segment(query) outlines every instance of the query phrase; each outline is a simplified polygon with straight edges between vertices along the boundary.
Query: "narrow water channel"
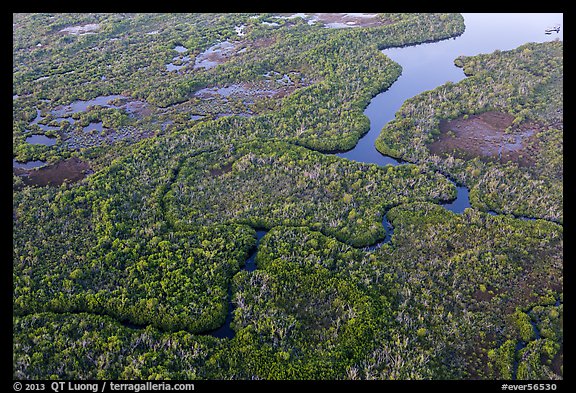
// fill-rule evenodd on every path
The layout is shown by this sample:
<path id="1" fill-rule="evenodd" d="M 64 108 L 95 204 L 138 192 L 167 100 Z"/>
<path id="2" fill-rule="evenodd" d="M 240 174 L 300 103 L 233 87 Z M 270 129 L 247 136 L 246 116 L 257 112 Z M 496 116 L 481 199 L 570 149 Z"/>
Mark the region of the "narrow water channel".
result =
<path id="1" fill-rule="evenodd" d="M 528 346 L 528 342 L 522 341 L 518 341 L 515 348 L 514 361 L 512 367 L 512 380 L 517 380 L 518 367 L 519 367 L 521 359 L 520 358 L 520 351 Z M 532 341 L 541 339 L 541 332 L 537 325 L 539 321 L 536 316 L 534 319 L 531 314 L 535 306 L 533 306 L 525 313 L 530 316 L 530 323 L 532 327 L 534 334 Z M 553 306 L 558 307 L 562 304 L 560 298 L 558 298 Z"/>
<path id="2" fill-rule="evenodd" d="M 392 224 L 390 222 L 387 217 L 387 213 L 385 213 L 383 217 L 383 219 L 382 223 L 384 227 L 385 231 L 385 238 L 381 241 L 380 241 L 373 245 L 364 247 L 363 250 L 366 251 L 371 251 L 375 250 L 379 248 L 390 241 L 394 231 Z"/>
<path id="3" fill-rule="evenodd" d="M 454 59 L 462 55 L 476 55 L 482 53 L 491 53 L 496 50 L 510 50 L 528 42 L 543 42 L 558 39 L 563 40 L 563 29 L 551 35 L 546 35 L 544 31 L 548 26 L 563 23 L 562 14 L 491 14 L 463 13 L 466 29 L 461 36 L 436 42 L 420 44 L 412 46 L 385 49 L 381 52 L 402 66 L 402 74 L 388 90 L 374 97 L 363 113 L 370 118 L 370 130 L 352 150 L 336 155 L 360 162 L 382 165 L 396 165 L 400 164 L 395 158 L 384 156 L 375 149 L 374 142 L 384 126 L 395 117 L 397 111 L 406 100 L 425 91 L 433 89 L 449 81 L 455 83 L 465 78 L 463 71 L 454 65 Z"/>
<path id="4" fill-rule="evenodd" d="M 219 328 L 209 333 L 211 336 L 219 338 L 232 338 L 235 336 L 235 332 L 230 325 L 232 321 L 233 317 L 233 312 L 235 308 L 232 299 L 233 295 L 230 284 L 228 291 L 228 310 L 224 324 Z M 245 270 L 252 273 L 256 268 L 256 261 L 255 261 L 258 250 L 258 247 L 262 238 L 268 231 L 266 230 L 257 230 L 256 233 L 256 243 L 253 249 L 241 270 Z"/>
<path id="5" fill-rule="evenodd" d="M 510 50 L 529 42 L 542 42 L 556 40 L 563 40 L 563 30 L 549 35 L 545 34 L 545 29 L 549 26 L 563 23 L 563 15 L 558 13 L 544 14 L 492 14 L 463 13 L 466 30 L 461 36 L 441 41 L 404 47 L 384 49 L 383 53 L 402 66 L 402 74 L 389 89 L 375 96 L 363 112 L 370 120 L 370 131 L 360 139 L 357 145 L 349 151 L 336 154 L 337 156 L 360 162 L 395 166 L 403 163 L 391 157 L 383 155 L 376 150 L 374 143 L 384 126 L 395 117 L 396 112 L 406 100 L 414 96 L 437 87 L 448 82 L 456 83 L 465 78 L 463 71 L 454 65 L 454 59 L 462 55 L 476 55 L 482 53 L 491 53 L 497 50 Z M 457 198 L 451 202 L 441 204 L 447 209 L 459 214 L 470 207 L 469 191 L 466 187 L 455 184 L 457 188 Z"/>
<path id="6" fill-rule="evenodd" d="M 395 166 L 403 164 L 395 158 L 383 155 L 376 150 L 374 143 L 384 126 L 395 117 L 395 114 L 406 100 L 425 91 L 433 89 L 449 81 L 455 83 L 465 78 L 463 71 L 454 65 L 454 59 L 462 55 L 476 55 L 482 53 L 490 53 L 496 50 L 510 50 L 528 42 L 543 42 L 558 39 L 563 40 L 563 28 L 557 34 L 545 35 L 545 29 L 549 26 L 558 24 L 563 25 L 563 15 L 558 13 L 554 14 L 477 14 L 463 13 L 466 29 L 461 36 L 441 41 L 397 48 L 384 49 L 383 53 L 402 66 L 402 74 L 389 89 L 375 96 L 364 111 L 370 122 L 369 132 L 361 138 L 354 148 L 346 152 L 336 153 L 337 156 L 364 163 L 373 163 L 381 166 L 390 165 Z M 470 206 L 469 191 L 465 186 L 455 184 L 457 191 L 456 200 L 440 204 L 452 212 L 460 214 Z M 234 306 L 231 300 L 232 294 L 229 288 L 228 295 L 230 300 L 228 312 L 224 325 L 210 334 L 215 337 L 224 338 L 234 338 L 235 332 L 229 327 L 233 317 Z M 386 238 L 372 246 L 364 247 L 366 251 L 374 250 L 389 242 L 393 233 L 393 228 L 385 211 L 382 223 L 386 232 Z M 244 269 L 250 271 L 255 269 L 256 248 L 247 261 Z M 257 247 L 265 231 L 258 231 Z"/>

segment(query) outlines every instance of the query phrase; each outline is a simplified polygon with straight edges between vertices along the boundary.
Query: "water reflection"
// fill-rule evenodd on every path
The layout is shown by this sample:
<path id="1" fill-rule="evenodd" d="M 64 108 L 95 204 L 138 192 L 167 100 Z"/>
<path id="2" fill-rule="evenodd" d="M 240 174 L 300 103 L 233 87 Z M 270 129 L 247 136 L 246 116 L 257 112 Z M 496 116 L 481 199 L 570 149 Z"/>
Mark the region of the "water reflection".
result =
<path id="1" fill-rule="evenodd" d="M 401 161 L 383 155 L 376 150 L 374 142 L 387 123 L 394 119 L 396 113 L 406 100 L 425 91 L 433 89 L 449 81 L 455 83 L 465 78 L 463 71 L 454 65 L 454 59 L 462 55 L 476 55 L 482 53 L 490 53 L 496 50 L 510 50 L 528 42 L 545 42 L 563 38 L 562 30 L 552 35 L 543 34 L 547 26 L 563 23 L 563 14 L 489 14 L 463 13 L 466 29 L 462 35 L 453 39 L 404 47 L 384 49 L 383 53 L 402 66 L 402 74 L 387 91 L 380 93 L 371 100 L 364 113 L 370 120 L 370 130 L 352 150 L 336 154 L 338 156 L 360 162 L 382 165 L 400 165 Z M 442 205 L 455 213 L 462 213 L 465 208 L 470 206 L 468 188 L 461 186 L 457 186 L 458 196 L 454 201 Z"/>
<path id="2" fill-rule="evenodd" d="M 15 160 L 17 159 L 13 159 L 13 168 L 30 169 L 38 167 L 41 167 L 47 164 L 45 161 L 40 160 L 36 160 L 25 162 L 20 162 Z"/>
<path id="3" fill-rule="evenodd" d="M 27 137 L 25 142 L 30 144 L 37 145 L 41 145 L 50 146 L 54 145 L 57 141 L 55 137 L 49 137 L 45 135 L 35 134 L 32 135 Z"/>

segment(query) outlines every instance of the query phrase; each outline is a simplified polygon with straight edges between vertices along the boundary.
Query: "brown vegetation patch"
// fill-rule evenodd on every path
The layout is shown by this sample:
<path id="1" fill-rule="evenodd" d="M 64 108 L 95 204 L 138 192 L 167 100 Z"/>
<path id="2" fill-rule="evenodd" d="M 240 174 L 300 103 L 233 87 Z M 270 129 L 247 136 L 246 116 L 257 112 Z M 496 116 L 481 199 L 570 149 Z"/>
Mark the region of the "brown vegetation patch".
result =
<path id="1" fill-rule="evenodd" d="M 472 296 L 475 300 L 480 301 L 490 301 L 495 295 L 495 294 L 492 288 L 490 289 L 488 288 L 484 291 L 483 291 L 479 289 L 474 292 Z"/>
<path id="2" fill-rule="evenodd" d="M 258 49 L 265 48 L 270 46 L 276 42 L 276 37 L 261 37 L 249 42 L 247 41 L 242 43 L 244 43 L 244 45 L 250 46 L 253 48 Z"/>
<path id="3" fill-rule="evenodd" d="M 228 164 L 223 166 L 223 167 L 210 170 L 210 174 L 213 176 L 219 176 L 225 173 L 231 172 L 232 170 L 232 163 Z"/>
<path id="4" fill-rule="evenodd" d="M 541 301 L 541 293 L 548 291 L 559 293 L 563 291 L 563 280 L 561 271 L 562 261 L 554 256 L 555 255 L 561 255 L 561 251 L 555 250 L 557 248 L 561 248 L 561 244 L 554 247 L 546 252 L 536 252 L 539 256 L 534 260 L 548 260 L 555 259 L 554 263 L 549 270 L 542 271 L 538 269 L 534 269 L 534 266 L 524 266 L 527 270 L 523 273 L 521 278 L 514 283 L 510 285 L 506 292 L 506 299 L 501 310 L 504 315 L 513 314 L 517 307 L 528 307 Z"/>
<path id="5" fill-rule="evenodd" d="M 67 160 L 60 161 L 52 165 L 45 166 L 38 169 L 25 169 L 15 168 L 14 173 L 19 176 L 21 176 L 24 184 L 29 185 L 41 186 L 50 185 L 54 186 L 61 185 L 65 180 L 70 183 L 72 182 L 76 182 L 84 178 L 87 174 L 91 173 L 91 169 L 89 165 L 77 158 L 74 157 Z"/>
<path id="6" fill-rule="evenodd" d="M 518 127 L 511 127 L 514 117 L 506 113 L 492 111 L 476 115 L 472 115 L 467 118 L 462 117 L 457 119 L 440 121 L 440 138 L 429 145 L 429 149 L 433 154 L 442 155 L 450 154 L 462 158 L 472 158 L 477 157 L 504 162 L 513 161 L 523 166 L 529 166 L 534 164 L 538 148 L 535 137 L 537 127 L 529 123 Z M 506 129 L 513 130 L 506 134 Z"/>
<path id="7" fill-rule="evenodd" d="M 558 375 L 563 376 L 563 344 L 561 344 L 560 349 L 552 361 L 551 368 L 554 373 Z"/>

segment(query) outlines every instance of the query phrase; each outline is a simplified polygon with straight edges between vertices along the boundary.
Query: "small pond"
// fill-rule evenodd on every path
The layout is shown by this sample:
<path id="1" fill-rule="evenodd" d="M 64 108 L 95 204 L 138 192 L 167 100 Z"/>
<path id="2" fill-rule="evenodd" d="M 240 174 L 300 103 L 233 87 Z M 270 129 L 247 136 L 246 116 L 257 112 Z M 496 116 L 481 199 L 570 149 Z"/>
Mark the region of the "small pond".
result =
<path id="1" fill-rule="evenodd" d="M 47 164 L 47 162 L 39 160 L 35 160 L 26 162 L 19 162 L 14 159 L 13 160 L 13 168 L 27 169 L 31 169 L 39 167 L 41 167 Z"/>
<path id="2" fill-rule="evenodd" d="M 40 145 L 51 146 L 57 143 L 57 138 L 53 137 L 49 137 L 45 135 L 35 134 L 32 135 L 27 137 L 25 142 L 31 144 L 36 145 Z"/>

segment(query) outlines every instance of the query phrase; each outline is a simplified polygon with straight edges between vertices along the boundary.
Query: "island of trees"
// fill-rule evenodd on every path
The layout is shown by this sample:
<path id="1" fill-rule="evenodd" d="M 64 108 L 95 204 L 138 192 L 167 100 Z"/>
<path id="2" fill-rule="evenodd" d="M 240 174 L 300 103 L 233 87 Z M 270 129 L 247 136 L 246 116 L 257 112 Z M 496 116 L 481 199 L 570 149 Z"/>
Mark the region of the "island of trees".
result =
<path id="1" fill-rule="evenodd" d="M 15 14 L 13 20 L 13 377 L 19 379 L 558 379 L 563 378 L 562 43 L 526 44 L 514 50 L 454 59 L 469 77 L 458 83 L 449 83 L 408 100 L 378 138 L 376 146 L 382 153 L 405 160 L 405 165 L 383 167 L 347 160 L 328 153 L 352 148 L 370 127 L 363 112 L 372 97 L 391 86 L 402 71 L 381 49 L 455 37 L 465 30 L 460 14 L 377 14 L 366 27 L 334 29 L 328 21 L 312 23 L 303 17 L 240 13 L 228 14 Z M 470 188 L 471 208 L 458 215 L 440 205 L 457 197 L 453 179 Z M 489 122 L 493 144 L 481 150 L 464 136 L 463 127 L 476 129 L 479 121 Z M 255 251 L 257 229 L 268 231 L 258 244 L 255 271 L 243 269 L 249 255 Z M 231 337 L 217 338 L 212 332 L 224 324 L 232 309 Z M 394 229 L 390 242 L 385 240 L 384 213 Z M 32 136 L 44 136 L 50 143 L 31 143 Z M 39 161 L 38 168 L 21 167 Z"/>

